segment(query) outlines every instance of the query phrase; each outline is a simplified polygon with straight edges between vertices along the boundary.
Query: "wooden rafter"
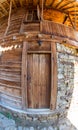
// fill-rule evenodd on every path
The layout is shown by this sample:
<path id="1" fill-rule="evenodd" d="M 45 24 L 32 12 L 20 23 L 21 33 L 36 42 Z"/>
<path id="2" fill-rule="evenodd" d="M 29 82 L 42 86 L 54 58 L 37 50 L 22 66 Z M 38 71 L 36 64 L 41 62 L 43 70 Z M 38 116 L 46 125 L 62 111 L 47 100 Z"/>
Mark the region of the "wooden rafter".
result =
<path id="1" fill-rule="evenodd" d="M 76 10 L 72 10 L 71 12 L 70 10 L 70 13 L 74 13 L 74 16 L 76 12 L 77 14 L 78 10 L 74 11 Z"/>
<path id="2" fill-rule="evenodd" d="M 52 5 L 52 1 L 49 2 L 48 0 L 45 0 L 45 4 L 44 2 L 45 6 L 51 6 Z M 48 4 L 47 5 L 47 3 L 48 3 Z"/>
<path id="3" fill-rule="evenodd" d="M 8 1 L 6 1 L 7 5 L 9 6 L 10 5 Z"/>
<path id="4" fill-rule="evenodd" d="M 63 8 L 63 10 L 68 10 L 66 9 L 74 8 L 74 1 L 73 3 L 72 1 L 73 5 L 69 3 L 70 6 L 68 6 L 68 5 Z"/>
<path id="5" fill-rule="evenodd" d="M 57 8 L 61 5 L 60 4 L 64 2 L 64 0 L 63 0 L 58 3 L 56 3 L 58 4 L 54 7 Z"/>
<path id="6" fill-rule="evenodd" d="M 33 0 L 33 5 L 35 6 L 39 4 L 39 0 Z"/>
<path id="7" fill-rule="evenodd" d="M 15 0 L 12 0 L 14 7 L 17 8 L 17 6 Z"/>
<path id="8" fill-rule="evenodd" d="M 51 9 L 59 12 L 64 13 L 67 15 L 70 13 L 68 11 L 64 11 L 59 9 L 57 9 L 53 7 L 46 7 L 46 9 Z"/>
<path id="9" fill-rule="evenodd" d="M 0 2 L 0 6 L 6 15 L 7 13 L 8 15 L 8 12 L 2 4 Z"/>
<path id="10" fill-rule="evenodd" d="M 75 27 L 72 21 L 70 14 L 68 15 L 69 17 L 69 19 L 73 28 L 75 29 Z"/>
<path id="11" fill-rule="evenodd" d="M 28 5 L 28 0 L 25 0 L 26 5 Z"/>
<path id="12" fill-rule="evenodd" d="M 53 0 L 51 4 L 52 7 L 53 5 L 55 1 L 56 0 Z"/>
<path id="13" fill-rule="evenodd" d="M 0 13 L 1 17 L 4 16 L 4 15 L 1 11 Z"/>
<path id="14" fill-rule="evenodd" d="M 22 0 L 19 0 L 19 2 L 22 8 L 23 4 Z"/>
<path id="15" fill-rule="evenodd" d="M 70 0 L 69 2 L 68 0 L 65 5 L 65 2 L 61 7 L 60 5 L 59 9 L 62 9 L 70 4 Z M 73 3 L 75 1 L 73 0 L 71 2 Z"/>

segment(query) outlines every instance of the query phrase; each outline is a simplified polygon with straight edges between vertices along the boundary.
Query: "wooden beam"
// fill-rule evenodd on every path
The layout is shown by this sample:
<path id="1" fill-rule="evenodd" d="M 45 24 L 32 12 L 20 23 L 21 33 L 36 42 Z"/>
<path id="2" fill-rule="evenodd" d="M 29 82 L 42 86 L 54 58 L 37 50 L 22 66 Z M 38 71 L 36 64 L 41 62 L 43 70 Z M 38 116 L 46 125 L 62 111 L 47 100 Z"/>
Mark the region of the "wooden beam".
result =
<path id="1" fill-rule="evenodd" d="M 27 44 L 25 41 L 23 44 L 22 58 L 22 67 L 21 80 L 22 96 L 22 103 L 23 109 L 26 109 L 28 107 L 27 94 Z"/>
<path id="2" fill-rule="evenodd" d="M 59 9 L 57 9 L 53 7 L 47 7 L 44 9 L 50 9 L 63 13 L 67 15 L 70 13 L 68 11 L 64 11 Z"/>
<path id="3" fill-rule="evenodd" d="M 37 6 L 37 16 L 39 20 L 41 19 L 40 8 L 38 4 Z"/>
<path id="4" fill-rule="evenodd" d="M 17 6 L 15 2 L 15 0 L 12 0 L 14 7 L 17 8 Z"/>
<path id="5" fill-rule="evenodd" d="M 9 14 L 8 21 L 8 25 L 4 34 L 5 37 L 7 33 L 10 25 L 11 14 L 12 10 L 12 0 L 10 1 L 10 5 Z"/>
<path id="6" fill-rule="evenodd" d="M 70 16 L 70 14 L 68 15 L 69 17 L 69 19 L 73 28 L 75 29 L 75 27 Z"/>
<path id="7" fill-rule="evenodd" d="M 6 15 L 7 13 L 8 15 L 8 12 L 2 4 L 0 2 L 0 6 Z"/>
<path id="8" fill-rule="evenodd" d="M 41 20 L 43 20 L 43 16 L 44 4 L 44 0 L 42 0 L 42 11 L 41 16 Z"/>
<path id="9" fill-rule="evenodd" d="M 60 7 L 59 8 L 59 9 L 63 9 L 64 7 L 69 5 L 71 3 L 68 1 L 65 3 Z M 74 1 L 75 0 L 70 1 L 73 3 Z"/>
<path id="10" fill-rule="evenodd" d="M 52 5 L 52 1 L 45 0 L 44 3 L 45 7 L 50 6 Z"/>
<path id="11" fill-rule="evenodd" d="M 72 5 L 72 6 L 64 8 L 63 10 L 65 11 L 66 10 L 73 9 L 73 11 L 75 7 Z M 69 12 L 70 12 L 70 11 L 69 10 Z"/>
<path id="12" fill-rule="evenodd" d="M 6 16 L 0 11 L 1 18 L 2 16 Z"/>
<path id="13" fill-rule="evenodd" d="M 68 17 L 69 16 L 65 16 L 63 23 L 63 25 L 66 21 Z"/>
<path id="14" fill-rule="evenodd" d="M 35 6 L 39 4 L 39 1 L 37 0 L 33 0 L 33 5 Z"/>
<path id="15" fill-rule="evenodd" d="M 51 4 L 52 7 L 53 5 L 55 1 L 56 0 L 53 0 Z"/>
<path id="16" fill-rule="evenodd" d="M 22 8 L 23 4 L 22 0 L 19 0 L 19 1 Z"/>
<path id="17" fill-rule="evenodd" d="M 7 5 L 9 6 L 10 5 L 8 1 L 6 1 Z"/>
<path id="18" fill-rule="evenodd" d="M 68 6 L 70 4 L 70 1 L 68 1 L 66 2 L 62 1 L 61 3 L 65 2 L 64 3 L 65 4 L 63 4 L 59 7 L 60 4 L 56 6 L 57 8 L 62 9 L 66 6 Z M 72 2 L 74 2 L 74 0 L 71 1 Z"/>
<path id="19" fill-rule="evenodd" d="M 57 4 L 55 7 L 56 8 L 58 8 L 60 5 L 64 0 L 63 0 L 58 3 Z"/>

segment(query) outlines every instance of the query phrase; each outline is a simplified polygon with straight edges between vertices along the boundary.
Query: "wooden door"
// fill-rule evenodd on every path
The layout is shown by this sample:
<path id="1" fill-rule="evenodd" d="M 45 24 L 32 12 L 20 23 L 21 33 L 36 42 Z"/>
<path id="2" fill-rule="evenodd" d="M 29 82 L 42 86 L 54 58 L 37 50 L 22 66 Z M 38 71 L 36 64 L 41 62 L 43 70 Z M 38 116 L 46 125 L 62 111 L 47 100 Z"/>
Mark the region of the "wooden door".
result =
<path id="1" fill-rule="evenodd" d="M 30 108 L 46 108 L 55 109 L 56 105 L 57 93 L 57 74 L 56 51 L 56 44 L 54 43 L 48 42 L 42 42 L 42 45 L 38 44 L 38 40 L 37 42 L 29 42 L 31 43 L 24 42 L 23 46 L 22 59 L 22 69 L 21 78 L 22 96 L 22 103 L 23 109 Z"/>
<path id="2" fill-rule="evenodd" d="M 51 87 L 51 62 L 50 58 L 51 60 L 51 55 L 49 54 L 45 54 L 47 53 L 43 54 L 39 53 L 39 54 L 34 53 L 32 54 L 33 53 L 27 55 L 27 87 L 28 107 L 31 108 L 49 108 L 50 106 L 50 97 L 51 93 L 50 95 Z"/>

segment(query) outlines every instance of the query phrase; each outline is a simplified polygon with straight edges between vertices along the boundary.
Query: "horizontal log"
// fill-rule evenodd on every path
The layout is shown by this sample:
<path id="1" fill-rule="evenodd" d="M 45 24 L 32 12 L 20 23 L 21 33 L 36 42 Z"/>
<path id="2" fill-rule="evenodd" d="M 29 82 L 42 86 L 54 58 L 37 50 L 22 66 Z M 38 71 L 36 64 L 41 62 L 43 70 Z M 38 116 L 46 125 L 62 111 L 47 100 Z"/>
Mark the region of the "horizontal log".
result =
<path id="1" fill-rule="evenodd" d="M 13 68 L 20 69 L 22 67 L 18 65 L 13 65 L 13 63 L 11 67 L 11 65 L 0 64 L 0 67 L 5 68 Z"/>
<path id="2" fill-rule="evenodd" d="M 6 95 L 10 97 L 21 99 L 22 99 L 22 97 L 14 95 L 11 94 L 7 92 L 7 93 L 3 91 L 0 90 L 0 93 Z"/>
<path id="3" fill-rule="evenodd" d="M 15 18 L 15 16 L 11 18 L 11 22 L 16 21 L 20 21 L 23 17 L 21 14 L 18 18 L 17 15 Z"/>
<path id="4" fill-rule="evenodd" d="M 3 104 L 6 106 L 7 105 L 13 108 L 22 109 L 22 107 L 21 103 L 16 102 L 7 100 L 8 99 L 1 98 L 2 105 Z"/>
<path id="5" fill-rule="evenodd" d="M 30 54 L 35 53 L 41 53 L 39 54 L 51 53 L 51 51 L 28 51 L 26 52 Z"/>
<path id="6" fill-rule="evenodd" d="M 19 29 L 20 27 L 20 25 L 18 23 L 17 26 L 14 28 L 15 24 L 13 24 L 11 28 L 10 26 L 8 32 L 11 31 L 15 30 L 15 29 Z"/>
<path id="7" fill-rule="evenodd" d="M 8 71 L 2 70 L 0 68 L 0 72 L 3 76 L 4 75 L 8 76 L 6 75 L 11 76 L 9 75 L 13 76 L 11 75 L 15 76 L 19 76 L 18 77 L 21 75 L 21 71 L 16 71 L 18 72 L 12 71 L 10 71 L 6 70 Z"/>
<path id="8" fill-rule="evenodd" d="M 18 78 L 19 79 L 20 78 L 20 74 L 11 73 L 0 71 L 0 75 L 3 76 L 11 77 L 14 78 Z"/>
<path id="9" fill-rule="evenodd" d="M 7 68 L 7 69 L 3 67 L 4 68 L 0 68 L 0 73 L 1 71 L 8 72 L 14 72 L 21 73 L 21 70 L 19 69 L 15 69 Z"/>
<path id="10" fill-rule="evenodd" d="M 16 96 L 21 96 L 21 90 L 20 89 L 12 88 L 8 88 L 4 86 L 5 87 L 1 86 L 0 87 L 0 91 L 7 93 L 5 94 L 9 93 Z"/>
<path id="11" fill-rule="evenodd" d="M 21 61 L 9 60 L 7 61 L 0 61 L 0 64 L 20 64 L 20 66 L 22 62 Z"/>
<path id="12" fill-rule="evenodd" d="M 14 33 L 19 33 L 19 29 L 11 31 L 10 31 L 6 34 L 9 35 L 10 35 Z"/>
<path id="13" fill-rule="evenodd" d="M 1 83 L 0 82 L 0 86 L 3 87 L 9 88 L 20 89 L 20 90 L 23 89 L 19 86 L 20 87 L 16 86 L 13 86 Z"/>
<path id="14" fill-rule="evenodd" d="M 1 98 L 8 100 L 12 102 L 15 102 L 18 103 L 16 102 L 21 103 L 22 100 L 18 98 L 15 98 L 14 96 L 14 98 L 4 94 L 0 93 L 1 95 L 0 94 Z"/>
<path id="15" fill-rule="evenodd" d="M 0 74 L 0 80 L 11 81 L 15 82 L 19 82 L 20 84 L 21 80 L 20 78 L 12 78 L 5 76 L 1 76 Z"/>
<path id="16" fill-rule="evenodd" d="M 8 81 L 6 80 L 1 79 L 0 82 L 0 83 L 5 84 L 10 86 L 14 86 L 21 87 L 21 82 Z"/>

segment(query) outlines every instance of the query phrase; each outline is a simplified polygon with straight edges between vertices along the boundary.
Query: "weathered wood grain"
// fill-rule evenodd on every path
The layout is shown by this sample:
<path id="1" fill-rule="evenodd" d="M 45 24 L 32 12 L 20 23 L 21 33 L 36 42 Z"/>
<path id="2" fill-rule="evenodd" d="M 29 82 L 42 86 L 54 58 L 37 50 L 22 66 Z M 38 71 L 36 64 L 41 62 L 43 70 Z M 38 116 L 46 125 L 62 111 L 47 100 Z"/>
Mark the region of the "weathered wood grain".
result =
<path id="1" fill-rule="evenodd" d="M 22 94 L 22 105 L 23 109 L 26 109 L 28 106 L 27 93 L 27 42 L 24 42 L 23 44 L 22 57 L 22 67 L 21 80 Z"/>
<path id="2" fill-rule="evenodd" d="M 50 59 L 51 55 L 51 51 L 49 51 L 47 51 L 48 48 L 45 46 L 48 44 L 43 43 L 39 48 L 39 45 L 33 43 L 33 44 L 28 43 L 27 48 L 28 48 L 27 55 L 28 55 L 27 62 L 27 82 L 28 88 L 27 86 L 28 98 L 28 107 L 31 108 L 49 108 L 50 106 L 50 98 L 51 82 L 51 61 Z M 49 49 L 50 50 L 51 45 L 50 44 L 48 45 Z M 46 49 L 46 51 L 42 51 L 42 49 L 44 50 Z M 36 51 L 36 47 L 37 49 L 39 51 Z"/>
<path id="3" fill-rule="evenodd" d="M 56 55 L 56 44 L 55 43 L 51 43 L 51 52 L 52 50 L 51 59 L 51 96 L 50 105 L 50 109 L 54 110 L 56 108 L 57 94 L 57 62 L 56 58 L 57 60 Z"/>

